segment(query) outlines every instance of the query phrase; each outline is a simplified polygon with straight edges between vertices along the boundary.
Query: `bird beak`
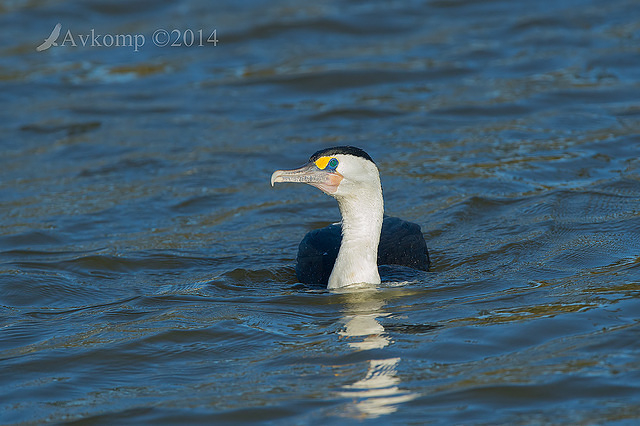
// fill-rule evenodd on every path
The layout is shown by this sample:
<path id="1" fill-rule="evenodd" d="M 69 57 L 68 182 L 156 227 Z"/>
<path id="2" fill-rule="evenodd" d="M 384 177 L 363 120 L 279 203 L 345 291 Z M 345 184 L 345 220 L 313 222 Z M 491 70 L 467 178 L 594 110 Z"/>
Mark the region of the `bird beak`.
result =
<path id="1" fill-rule="evenodd" d="M 292 182 L 305 183 L 313 186 L 328 194 L 334 194 L 343 178 L 341 174 L 334 170 L 324 170 L 320 169 L 313 163 L 309 163 L 297 169 L 287 170 L 278 170 L 273 173 L 271 177 L 271 187 L 276 183 L 285 182 Z"/>

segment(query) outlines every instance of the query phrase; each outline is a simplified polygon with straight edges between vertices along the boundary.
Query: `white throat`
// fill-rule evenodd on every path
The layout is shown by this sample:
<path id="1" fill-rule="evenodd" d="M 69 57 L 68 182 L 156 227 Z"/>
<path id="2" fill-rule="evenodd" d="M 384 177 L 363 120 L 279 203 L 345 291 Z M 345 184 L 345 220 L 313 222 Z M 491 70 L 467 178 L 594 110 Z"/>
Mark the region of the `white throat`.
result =
<path id="1" fill-rule="evenodd" d="M 336 196 L 342 217 L 342 240 L 338 255 L 328 282 L 328 289 L 335 289 L 359 283 L 380 284 L 377 262 L 377 255 L 384 210 L 382 191 L 379 179 L 377 175 L 375 180 L 365 187 L 359 188 L 356 193 L 343 196 Z"/>

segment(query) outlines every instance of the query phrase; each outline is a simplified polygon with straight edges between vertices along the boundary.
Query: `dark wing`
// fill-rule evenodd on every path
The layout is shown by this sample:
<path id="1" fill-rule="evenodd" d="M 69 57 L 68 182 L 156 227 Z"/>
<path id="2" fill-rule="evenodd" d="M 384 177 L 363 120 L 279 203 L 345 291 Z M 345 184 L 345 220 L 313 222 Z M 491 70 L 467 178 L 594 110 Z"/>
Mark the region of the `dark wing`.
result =
<path id="1" fill-rule="evenodd" d="M 384 217 L 378 252 L 378 265 L 399 265 L 408 267 L 419 270 L 428 271 L 430 265 L 430 261 L 426 244 L 419 225 L 394 217 Z"/>
<path id="2" fill-rule="evenodd" d="M 296 276 L 299 281 L 306 284 L 327 284 L 337 256 L 342 238 L 341 233 L 341 226 L 336 224 L 309 232 L 300 243 L 296 261 Z"/>
<path id="3" fill-rule="evenodd" d="M 427 247 L 419 225 L 393 217 L 384 217 L 378 254 L 378 265 L 399 265 L 421 270 L 428 271 L 430 263 Z M 340 225 L 330 225 L 330 226 L 309 232 L 299 245 L 296 268 L 296 276 L 299 281 L 306 284 L 327 284 L 337 256 L 342 238 Z"/>

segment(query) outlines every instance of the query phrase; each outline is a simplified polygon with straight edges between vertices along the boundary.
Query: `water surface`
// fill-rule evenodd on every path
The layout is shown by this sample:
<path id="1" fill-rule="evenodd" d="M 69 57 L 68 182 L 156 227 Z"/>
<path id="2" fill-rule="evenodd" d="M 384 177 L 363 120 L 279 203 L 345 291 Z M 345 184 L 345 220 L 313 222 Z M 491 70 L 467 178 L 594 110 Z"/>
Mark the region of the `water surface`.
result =
<path id="1" fill-rule="evenodd" d="M 2 101 L 0 175 L 0 421 L 4 424 L 67 423 L 185 423 L 271 422 L 275 424 L 384 423 L 486 424 L 505 423 L 634 423 L 640 416 L 640 6 L 634 1 L 483 1 L 315 2 L 309 5 L 286 1 L 195 2 L 51 2 L 13 1 L 0 6 L 0 97 Z M 381 171 L 387 213 L 420 224 L 430 249 L 433 270 L 409 280 L 391 278 L 377 288 L 337 294 L 296 284 L 293 268 L 297 245 L 307 231 L 340 220 L 335 202 L 312 187 L 297 185 L 268 186 L 272 170 L 299 166 L 317 149 L 344 143 L 362 147 L 375 159 Z M 35 51 L 58 22 L 74 34 L 143 34 L 147 40 L 142 48 L 62 45 Z M 151 39 L 158 29 L 217 33 L 218 45 L 159 47 Z"/>

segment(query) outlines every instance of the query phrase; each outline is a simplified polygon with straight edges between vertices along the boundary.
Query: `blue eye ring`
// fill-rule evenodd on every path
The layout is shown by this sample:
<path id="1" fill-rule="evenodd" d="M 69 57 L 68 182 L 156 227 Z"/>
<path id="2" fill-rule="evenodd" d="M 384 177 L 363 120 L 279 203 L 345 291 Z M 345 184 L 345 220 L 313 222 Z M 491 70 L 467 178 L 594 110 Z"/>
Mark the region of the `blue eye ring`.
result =
<path id="1" fill-rule="evenodd" d="M 339 163 L 339 161 L 335 158 L 331 158 L 328 163 L 328 165 L 327 167 L 334 170 L 336 169 Z"/>

